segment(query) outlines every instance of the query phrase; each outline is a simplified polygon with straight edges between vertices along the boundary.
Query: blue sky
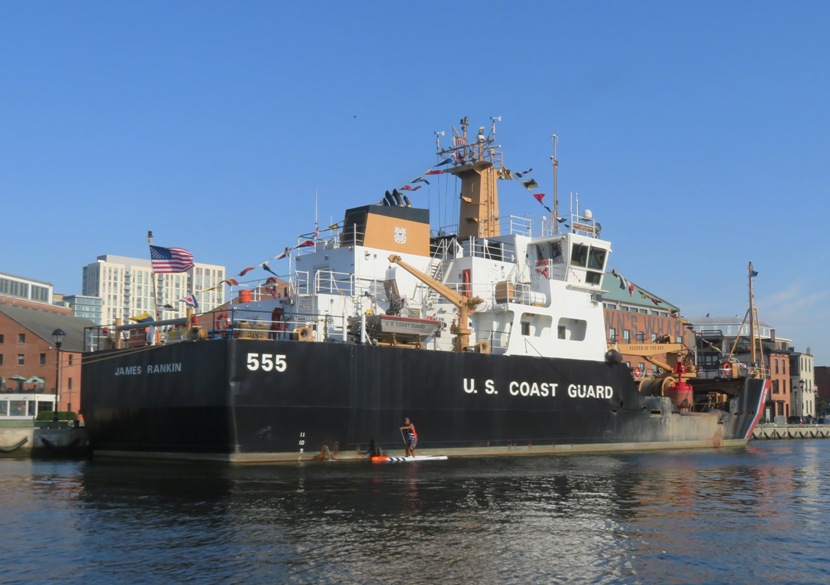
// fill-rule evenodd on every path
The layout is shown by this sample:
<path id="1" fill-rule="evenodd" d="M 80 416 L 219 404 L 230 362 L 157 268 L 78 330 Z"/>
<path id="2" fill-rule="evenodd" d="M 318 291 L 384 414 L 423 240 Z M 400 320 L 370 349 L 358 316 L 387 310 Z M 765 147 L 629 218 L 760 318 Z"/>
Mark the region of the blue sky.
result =
<path id="1" fill-rule="evenodd" d="M 314 227 L 315 207 L 321 226 L 341 220 L 344 209 L 377 201 L 385 190 L 405 184 L 435 162 L 435 130 L 449 131 L 465 115 L 474 129 L 499 115 L 498 139 L 513 170 L 532 167 L 541 192 L 552 194 L 551 133 L 559 135 L 559 199 L 566 211 L 570 192 L 603 223 L 603 236 L 613 242 L 611 266 L 642 287 L 681 307 L 684 315 L 744 315 L 748 307 L 747 263 L 759 272 L 754 288 L 760 316 L 802 352 L 810 347 L 818 365 L 830 365 L 827 220 L 830 161 L 830 3 L 743 1 L 495 2 L 240 2 L 206 1 L 3 2 L 0 23 L 0 185 L 4 236 L 0 254 L 0 271 L 52 282 L 59 293 L 81 293 L 81 267 L 105 253 L 147 258 L 146 230 L 154 230 L 156 245 L 188 247 L 199 261 L 227 266 L 229 274 L 273 256 Z M 454 223 L 452 185 L 438 181 L 412 195 L 414 205 L 432 207 L 433 225 Z M 544 211 L 518 182 L 501 183 L 502 215 L 534 216 Z"/>

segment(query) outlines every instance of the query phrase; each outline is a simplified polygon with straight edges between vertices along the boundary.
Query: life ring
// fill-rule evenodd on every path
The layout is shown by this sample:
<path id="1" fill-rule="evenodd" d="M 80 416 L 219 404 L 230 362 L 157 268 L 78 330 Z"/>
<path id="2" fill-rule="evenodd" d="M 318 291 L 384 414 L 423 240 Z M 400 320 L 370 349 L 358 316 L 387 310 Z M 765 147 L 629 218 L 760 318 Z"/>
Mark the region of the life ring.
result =
<path id="1" fill-rule="evenodd" d="M 536 272 L 546 278 L 549 278 L 548 265 L 547 260 L 543 259 L 539 259 L 536 264 Z"/>
<path id="2" fill-rule="evenodd" d="M 644 378 L 644 373 L 642 368 L 638 366 L 633 369 L 632 374 L 633 377 L 635 381 L 640 381 Z"/>
<path id="3" fill-rule="evenodd" d="M 224 330 L 228 329 L 229 325 L 229 319 L 227 313 L 220 313 L 217 318 L 216 325 L 217 330 Z"/>
<path id="4" fill-rule="evenodd" d="M 722 372 L 724 377 L 731 377 L 733 373 L 733 367 L 731 363 L 729 362 L 725 362 L 722 366 Z"/>

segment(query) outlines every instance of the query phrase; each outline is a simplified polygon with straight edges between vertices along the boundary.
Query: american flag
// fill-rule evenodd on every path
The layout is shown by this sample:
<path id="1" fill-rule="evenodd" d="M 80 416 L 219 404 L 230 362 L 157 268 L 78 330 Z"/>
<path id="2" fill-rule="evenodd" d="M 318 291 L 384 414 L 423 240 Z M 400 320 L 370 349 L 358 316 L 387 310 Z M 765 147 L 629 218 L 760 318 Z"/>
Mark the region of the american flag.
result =
<path id="1" fill-rule="evenodd" d="M 150 245 L 150 250 L 153 273 L 169 273 L 184 272 L 193 267 L 193 255 L 185 249 L 176 247 L 168 248 Z"/>

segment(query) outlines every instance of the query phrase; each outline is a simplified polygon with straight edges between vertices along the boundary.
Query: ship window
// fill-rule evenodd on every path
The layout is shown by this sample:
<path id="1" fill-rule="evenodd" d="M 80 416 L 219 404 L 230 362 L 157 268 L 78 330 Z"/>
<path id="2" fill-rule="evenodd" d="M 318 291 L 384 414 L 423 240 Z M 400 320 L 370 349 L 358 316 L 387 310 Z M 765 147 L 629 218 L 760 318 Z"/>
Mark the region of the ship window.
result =
<path id="1" fill-rule="evenodd" d="M 552 335 L 552 319 L 548 316 L 541 315 L 530 313 L 522 315 L 521 322 L 521 329 L 522 335 L 537 337 L 542 337 Z"/>
<path id="2" fill-rule="evenodd" d="M 564 257 L 562 252 L 561 243 L 558 241 L 550 243 L 550 259 L 552 263 L 564 263 Z"/>
<path id="3" fill-rule="evenodd" d="M 559 338 L 571 341 L 584 341 L 586 336 L 587 328 L 587 321 L 578 319 L 562 318 L 557 325 L 557 331 Z"/>
<path id="4" fill-rule="evenodd" d="M 588 260 L 588 268 L 594 269 L 602 271 L 604 268 L 606 256 L 606 250 L 601 248 L 591 247 L 590 254 Z"/>
<path id="5" fill-rule="evenodd" d="M 588 246 L 581 244 L 575 243 L 572 248 L 571 265 L 585 267 L 587 262 L 588 252 Z"/>

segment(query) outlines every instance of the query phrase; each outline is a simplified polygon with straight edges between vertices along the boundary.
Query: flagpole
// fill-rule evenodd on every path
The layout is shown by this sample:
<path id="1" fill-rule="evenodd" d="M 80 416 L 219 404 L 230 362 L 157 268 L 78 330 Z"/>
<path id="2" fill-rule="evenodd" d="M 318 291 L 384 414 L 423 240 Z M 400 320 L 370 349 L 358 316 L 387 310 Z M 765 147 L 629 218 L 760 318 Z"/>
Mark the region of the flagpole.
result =
<path id="1" fill-rule="evenodd" d="M 751 351 L 751 358 L 753 367 L 756 367 L 756 325 L 757 327 L 754 305 L 753 276 L 753 265 L 749 261 L 748 266 L 749 294 L 749 309 L 750 329 Z M 757 338 L 761 338 L 759 334 Z M 763 357 L 763 352 L 760 353 Z"/>
<path id="2" fill-rule="evenodd" d="M 151 254 L 151 264 L 153 292 L 154 320 L 158 321 L 158 313 L 157 294 L 156 275 L 155 271 L 152 267 L 152 251 Z M 151 230 L 147 234 L 148 245 L 150 248 L 153 244 L 153 234 Z"/>
<path id="3" fill-rule="evenodd" d="M 558 204 L 558 195 L 557 172 L 558 167 L 557 152 L 557 143 L 558 137 L 556 134 L 552 134 L 553 146 L 553 154 L 551 158 L 552 162 L 553 182 L 553 214 L 554 234 L 557 235 L 560 233 L 559 227 Z"/>

